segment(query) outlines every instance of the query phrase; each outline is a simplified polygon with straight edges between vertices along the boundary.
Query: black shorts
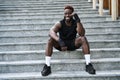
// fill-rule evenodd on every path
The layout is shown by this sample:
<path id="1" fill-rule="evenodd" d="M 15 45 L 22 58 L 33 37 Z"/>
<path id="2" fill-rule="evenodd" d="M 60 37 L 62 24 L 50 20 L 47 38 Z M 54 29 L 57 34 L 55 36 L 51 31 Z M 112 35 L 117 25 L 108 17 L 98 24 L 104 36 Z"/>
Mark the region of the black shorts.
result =
<path id="1" fill-rule="evenodd" d="M 65 45 L 67 46 L 67 50 L 72 51 L 73 51 L 78 48 L 75 47 L 75 40 L 64 40 Z M 57 49 L 61 51 L 61 47 L 57 48 Z"/>

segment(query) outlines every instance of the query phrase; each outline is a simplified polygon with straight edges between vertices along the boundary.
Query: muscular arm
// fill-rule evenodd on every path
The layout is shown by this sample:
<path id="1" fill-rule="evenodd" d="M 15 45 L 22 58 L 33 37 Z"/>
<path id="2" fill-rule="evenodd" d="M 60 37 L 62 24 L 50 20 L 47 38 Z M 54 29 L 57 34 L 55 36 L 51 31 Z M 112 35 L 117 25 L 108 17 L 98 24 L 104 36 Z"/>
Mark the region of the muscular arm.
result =
<path id="1" fill-rule="evenodd" d="M 77 22 L 77 34 L 78 32 L 79 36 L 81 36 L 81 37 L 85 35 L 85 28 L 84 30 L 83 26 L 81 22 Z"/>
<path id="2" fill-rule="evenodd" d="M 72 15 L 75 19 L 77 24 L 77 34 L 78 32 L 79 36 L 81 36 L 81 37 L 85 35 L 85 29 L 83 27 L 82 22 L 81 24 L 80 19 L 78 15 L 76 14 L 78 13 L 72 13 Z"/>
<path id="3" fill-rule="evenodd" d="M 57 22 L 50 30 L 49 34 L 51 38 L 52 37 L 54 40 L 58 41 L 59 39 L 58 35 L 57 34 L 57 33 L 59 30 L 61 26 L 60 22 Z"/>

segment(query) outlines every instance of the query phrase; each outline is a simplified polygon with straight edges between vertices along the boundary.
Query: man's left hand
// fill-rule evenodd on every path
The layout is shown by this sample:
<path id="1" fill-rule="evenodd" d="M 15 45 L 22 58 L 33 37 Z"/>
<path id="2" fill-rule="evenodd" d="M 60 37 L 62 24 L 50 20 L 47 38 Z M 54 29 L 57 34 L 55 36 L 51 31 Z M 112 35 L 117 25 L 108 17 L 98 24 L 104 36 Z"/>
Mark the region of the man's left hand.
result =
<path id="1" fill-rule="evenodd" d="M 67 51 L 67 47 L 65 46 L 63 47 L 61 47 L 62 52 L 63 51 Z"/>

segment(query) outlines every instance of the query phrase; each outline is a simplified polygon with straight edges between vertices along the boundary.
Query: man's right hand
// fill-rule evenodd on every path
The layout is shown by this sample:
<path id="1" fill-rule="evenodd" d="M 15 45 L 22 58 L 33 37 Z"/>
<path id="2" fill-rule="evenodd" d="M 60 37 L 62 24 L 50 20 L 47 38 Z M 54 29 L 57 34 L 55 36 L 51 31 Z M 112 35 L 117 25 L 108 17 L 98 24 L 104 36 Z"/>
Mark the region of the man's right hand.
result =
<path id="1" fill-rule="evenodd" d="M 61 47 L 64 47 L 65 45 L 64 41 L 63 40 L 59 38 L 58 42 Z"/>
<path id="2" fill-rule="evenodd" d="M 77 13 L 72 13 L 71 16 L 73 16 L 75 18 L 76 22 L 80 22 L 80 19 Z"/>

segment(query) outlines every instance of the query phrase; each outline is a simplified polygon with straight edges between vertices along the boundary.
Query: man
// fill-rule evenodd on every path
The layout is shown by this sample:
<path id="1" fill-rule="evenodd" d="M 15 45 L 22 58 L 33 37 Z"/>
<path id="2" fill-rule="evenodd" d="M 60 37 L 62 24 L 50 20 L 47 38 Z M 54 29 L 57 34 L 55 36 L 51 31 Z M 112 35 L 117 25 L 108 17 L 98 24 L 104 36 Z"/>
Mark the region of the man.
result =
<path id="1" fill-rule="evenodd" d="M 50 38 L 48 41 L 45 54 L 46 56 L 45 58 L 46 62 L 44 66 L 42 71 L 41 72 L 42 76 L 46 76 L 50 74 L 51 72 L 50 62 L 53 51 L 53 47 L 61 51 L 65 51 L 67 50 L 72 51 L 81 47 L 82 45 L 82 49 L 85 57 L 86 65 L 86 71 L 91 74 L 95 74 L 95 70 L 90 62 L 90 51 L 88 42 L 85 36 L 85 31 L 79 18 L 77 14 L 76 13 L 72 13 L 74 12 L 74 8 L 72 6 L 69 5 L 65 6 L 64 11 L 64 19 L 59 22 L 57 22 L 50 30 L 50 34 L 49 32 Z M 77 33 L 80 36 L 76 37 Z M 57 33 L 58 31 L 59 35 L 58 37 Z"/>

